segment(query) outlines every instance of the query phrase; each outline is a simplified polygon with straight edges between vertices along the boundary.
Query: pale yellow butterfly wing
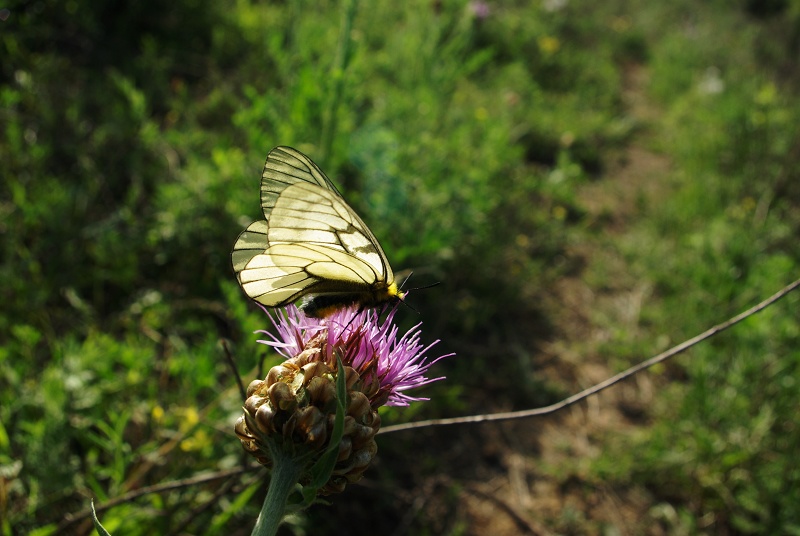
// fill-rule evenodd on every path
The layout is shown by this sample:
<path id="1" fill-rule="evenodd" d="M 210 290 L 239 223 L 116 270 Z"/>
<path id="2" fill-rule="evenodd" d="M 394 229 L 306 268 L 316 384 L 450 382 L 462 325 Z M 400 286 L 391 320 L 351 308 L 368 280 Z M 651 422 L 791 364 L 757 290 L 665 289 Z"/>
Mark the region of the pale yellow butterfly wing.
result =
<path id="1" fill-rule="evenodd" d="M 262 207 L 266 220 L 254 222 L 237 239 L 232 254 L 232 264 L 242 286 L 248 296 L 267 306 L 273 307 L 286 305 L 308 294 L 351 295 L 389 288 L 391 297 L 397 296 L 392 270 L 376 238 L 355 212 L 349 207 L 324 173 L 306 155 L 287 147 L 276 147 L 268 156 L 262 176 L 261 191 Z"/>
<path id="2" fill-rule="evenodd" d="M 316 244 L 274 244 L 264 254 L 256 255 L 239 275 L 240 282 L 247 295 L 266 306 L 274 307 L 287 305 L 308 294 L 319 294 L 357 292 L 370 286 L 375 281 L 376 275 L 372 267 L 359 261 L 353 262 L 352 256 L 340 250 Z"/>

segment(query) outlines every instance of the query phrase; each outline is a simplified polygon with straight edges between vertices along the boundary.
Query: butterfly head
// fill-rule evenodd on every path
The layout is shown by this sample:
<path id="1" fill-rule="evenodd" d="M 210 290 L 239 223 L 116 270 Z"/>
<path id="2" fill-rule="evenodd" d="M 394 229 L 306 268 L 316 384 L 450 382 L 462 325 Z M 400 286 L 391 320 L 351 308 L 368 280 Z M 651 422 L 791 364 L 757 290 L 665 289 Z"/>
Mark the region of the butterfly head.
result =
<path id="1" fill-rule="evenodd" d="M 386 301 L 396 302 L 397 301 L 403 301 L 407 293 L 406 291 L 400 290 L 395 282 L 392 282 L 386 289 Z"/>

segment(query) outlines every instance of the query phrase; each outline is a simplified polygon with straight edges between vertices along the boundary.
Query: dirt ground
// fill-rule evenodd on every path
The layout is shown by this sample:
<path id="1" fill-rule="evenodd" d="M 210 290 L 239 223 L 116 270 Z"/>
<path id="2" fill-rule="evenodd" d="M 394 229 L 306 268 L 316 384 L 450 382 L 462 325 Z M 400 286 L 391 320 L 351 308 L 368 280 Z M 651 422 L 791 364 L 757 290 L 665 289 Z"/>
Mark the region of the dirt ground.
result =
<path id="1" fill-rule="evenodd" d="M 614 489 L 582 478 L 581 467 L 598 455 L 601 443 L 597 440 L 610 432 L 620 435 L 632 433 L 643 424 L 643 415 L 656 393 L 648 373 L 643 373 L 552 416 L 498 425 L 505 429 L 504 437 L 515 437 L 507 451 L 500 454 L 499 466 L 505 468 L 480 485 L 463 489 L 461 500 L 467 511 L 469 534 L 515 535 L 520 534 L 554 534 L 547 527 L 558 526 L 557 534 L 663 534 L 664 530 L 653 516 L 651 497 L 642 489 Z M 634 280 L 617 252 L 594 245 L 578 245 L 569 253 L 582 259 L 584 267 L 582 274 L 562 279 L 551 295 L 547 310 L 560 312 L 553 320 L 557 338 L 549 343 L 537 359 L 542 368 L 536 371 L 555 384 L 573 386 L 572 392 L 578 392 L 615 374 L 605 359 L 597 355 L 598 347 L 613 336 L 605 326 L 636 332 L 641 308 L 650 291 L 647 285 Z M 583 186 L 579 198 L 590 220 L 608 235 L 620 236 L 631 231 L 632 222 L 644 217 L 643 208 L 668 188 L 665 179 L 670 169 L 669 160 L 647 148 L 645 137 L 635 139 L 607 168 L 602 177 Z M 625 105 L 633 120 L 647 127 L 659 114 L 642 93 L 647 74 L 642 68 L 630 67 L 626 75 Z M 601 265 L 607 285 L 598 290 L 587 283 L 585 275 L 591 272 Z"/>

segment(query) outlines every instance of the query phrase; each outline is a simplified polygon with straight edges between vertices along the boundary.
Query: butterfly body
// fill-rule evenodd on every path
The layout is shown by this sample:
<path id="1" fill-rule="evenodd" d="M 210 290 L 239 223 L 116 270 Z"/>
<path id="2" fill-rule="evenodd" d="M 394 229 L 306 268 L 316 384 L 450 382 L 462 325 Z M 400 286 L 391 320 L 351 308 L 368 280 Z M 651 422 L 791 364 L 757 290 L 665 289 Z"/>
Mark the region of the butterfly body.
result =
<path id="1" fill-rule="evenodd" d="M 342 197 L 327 177 L 307 156 L 290 147 L 276 147 L 268 155 L 261 181 L 261 203 L 265 218 L 250 224 L 237 240 L 232 253 L 232 263 L 240 284 L 249 297 L 268 307 L 284 306 L 303 298 L 302 308 L 308 316 L 323 317 L 343 307 L 356 304 L 363 308 L 402 300 L 404 293 L 397 288 L 392 270 L 380 245 L 370 230 Z"/>
<path id="2" fill-rule="evenodd" d="M 351 293 L 341 292 L 341 291 L 329 294 L 320 293 L 305 297 L 300 307 L 307 316 L 318 318 L 326 317 L 339 309 L 357 304 L 359 307 L 366 308 L 376 307 L 386 303 L 402 299 L 402 292 L 397 289 L 396 282 L 389 285 L 375 285 L 369 291 L 355 290 Z"/>

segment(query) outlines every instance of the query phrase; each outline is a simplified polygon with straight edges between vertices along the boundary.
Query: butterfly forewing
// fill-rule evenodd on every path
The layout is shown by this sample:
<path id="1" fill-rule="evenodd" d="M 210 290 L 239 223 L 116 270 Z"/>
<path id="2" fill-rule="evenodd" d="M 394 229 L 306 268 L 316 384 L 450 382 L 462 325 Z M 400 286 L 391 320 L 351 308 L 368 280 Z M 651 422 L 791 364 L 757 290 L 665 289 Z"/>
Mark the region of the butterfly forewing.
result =
<path id="1" fill-rule="evenodd" d="M 287 187 L 276 203 L 270 220 L 268 237 L 270 244 L 285 243 L 310 243 L 327 246 L 348 253 L 358 261 L 368 264 L 375 273 L 373 280 L 367 282 L 386 281 L 392 275 L 386 259 L 379 245 L 369 230 L 339 195 L 315 185 L 308 184 L 298 185 Z"/>
<path id="2" fill-rule="evenodd" d="M 261 188 L 261 205 L 266 220 L 270 221 L 270 213 L 284 190 L 293 184 L 302 183 L 314 184 L 323 188 L 334 192 L 340 196 L 337 189 L 317 165 L 306 156 L 293 148 L 280 146 L 273 149 L 268 155 L 262 175 Z"/>

